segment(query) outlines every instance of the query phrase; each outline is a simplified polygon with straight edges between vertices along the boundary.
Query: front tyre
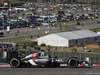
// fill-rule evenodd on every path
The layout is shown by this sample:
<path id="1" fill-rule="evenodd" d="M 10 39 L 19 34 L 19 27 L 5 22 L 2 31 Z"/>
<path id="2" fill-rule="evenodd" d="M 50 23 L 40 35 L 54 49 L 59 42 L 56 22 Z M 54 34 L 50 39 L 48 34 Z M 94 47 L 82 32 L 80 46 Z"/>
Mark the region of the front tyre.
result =
<path id="1" fill-rule="evenodd" d="M 12 68 L 17 68 L 21 66 L 21 63 L 19 59 L 16 58 L 13 58 L 12 60 L 11 58 L 10 65 Z"/>
<path id="2" fill-rule="evenodd" d="M 78 65 L 79 64 L 77 59 L 75 58 L 70 58 L 67 63 L 68 67 L 72 68 L 76 68 Z"/>

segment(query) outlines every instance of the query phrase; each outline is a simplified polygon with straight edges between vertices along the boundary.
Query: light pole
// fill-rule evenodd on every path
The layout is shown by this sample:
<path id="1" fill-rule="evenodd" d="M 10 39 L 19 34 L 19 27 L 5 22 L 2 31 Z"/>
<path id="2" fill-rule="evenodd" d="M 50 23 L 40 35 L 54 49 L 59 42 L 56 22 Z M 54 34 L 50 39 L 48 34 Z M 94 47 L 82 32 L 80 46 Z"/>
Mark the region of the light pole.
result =
<path id="1" fill-rule="evenodd" d="M 40 36 L 40 28 L 38 28 L 39 34 Z"/>
<path id="2" fill-rule="evenodd" d="M 4 31 L 4 14 L 3 16 L 3 33 Z"/>
<path id="3" fill-rule="evenodd" d="M 9 7 L 10 11 L 9 16 L 11 16 L 11 0 L 9 0 Z"/>
<path id="4" fill-rule="evenodd" d="M 65 28 L 66 24 L 67 23 L 63 23 L 64 26 L 63 27 L 64 31 L 66 27 Z"/>
<path id="5" fill-rule="evenodd" d="M 95 1 L 95 10 L 96 8 L 96 0 Z"/>
<path id="6" fill-rule="evenodd" d="M 49 20 L 50 16 L 48 12 L 50 11 L 48 10 L 49 4 L 49 0 L 47 3 L 47 13 L 48 19 L 48 23 L 49 25 Z"/>
<path id="7" fill-rule="evenodd" d="M 69 30 L 70 24 L 70 20 L 68 26 L 68 32 Z"/>

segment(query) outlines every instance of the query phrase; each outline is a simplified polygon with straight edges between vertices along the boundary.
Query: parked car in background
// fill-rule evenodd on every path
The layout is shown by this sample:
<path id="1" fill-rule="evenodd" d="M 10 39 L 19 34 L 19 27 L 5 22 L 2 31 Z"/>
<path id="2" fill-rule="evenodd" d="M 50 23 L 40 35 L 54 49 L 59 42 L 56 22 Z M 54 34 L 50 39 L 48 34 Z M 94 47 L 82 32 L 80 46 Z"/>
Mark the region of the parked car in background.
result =
<path id="1" fill-rule="evenodd" d="M 18 23 L 13 23 L 15 29 L 16 28 L 17 28 Z"/>
<path id="2" fill-rule="evenodd" d="M 98 14 L 94 14 L 95 19 L 96 18 L 99 18 L 99 15 Z"/>
<path id="3" fill-rule="evenodd" d="M 15 19 L 12 19 L 11 22 L 17 22 L 19 20 Z"/>
<path id="4" fill-rule="evenodd" d="M 22 26 L 22 24 L 17 24 L 17 28 L 21 28 Z"/>
<path id="5" fill-rule="evenodd" d="M 0 25 L 0 30 L 2 30 L 3 29 L 3 25 Z"/>
<path id="6" fill-rule="evenodd" d="M 29 24 L 27 22 L 23 22 L 25 23 L 22 23 L 22 27 L 29 27 Z"/>
<path id="7" fill-rule="evenodd" d="M 36 22 L 35 24 L 34 22 L 35 26 L 41 26 L 41 24 Z"/>
<path id="8" fill-rule="evenodd" d="M 0 31 L 0 37 L 3 37 L 4 35 L 4 31 Z"/>
<path id="9" fill-rule="evenodd" d="M 94 19 L 94 14 L 88 14 L 88 19 Z"/>
<path id="10" fill-rule="evenodd" d="M 42 25 L 48 25 L 50 24 L 46 21 L 44 21 L 43 20 Z"/>
<path id="11" fill-rule="evenodd" d="M 80 16 L 78 15 L 76 16 L 75 16 L 74 20 L 80 20 Z"/>
<path id="12" fill-rule="evenodd" d="M 11 30 L 12 28 L 13 30 L 14 26 L 13 24 L 9 24 Z"/>
<path id="13" fill-rule="evenodd" d="M 52 23 L 52 25 L 50 26 L 55 27 L 60 27 L 62 25 L 57 23 Z"/>
<path id="14" fill-rule="evenodd" d="M 55 18 L 50 18 L 50 21 L 51 23 L 56 21 L 58 20 L 53 19 Z"/>
<path id="15" fill-rule="evenodd" d="M 30 29 L 31 28 L 35 28 L 35 24 L 33 23 L 34 24 L 29 24 Z"/>

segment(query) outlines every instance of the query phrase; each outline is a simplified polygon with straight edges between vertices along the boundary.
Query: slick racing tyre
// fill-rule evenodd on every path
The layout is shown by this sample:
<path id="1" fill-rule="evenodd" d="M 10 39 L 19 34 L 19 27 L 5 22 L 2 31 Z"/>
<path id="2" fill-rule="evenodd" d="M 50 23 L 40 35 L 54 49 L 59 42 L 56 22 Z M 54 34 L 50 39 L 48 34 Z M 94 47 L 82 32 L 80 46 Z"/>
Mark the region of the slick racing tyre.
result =
<path id="1" fill-rule="evenodd" d="M 75 58 L 70 58 L 67 63 L 68 67 L 72 68 L 76 68 L 78 65 L 79 64 L 77 59 Z"/>
<path id="2" fill-rule="evenodd" d="M 21 63 L 19 59 L 15 58 L 13 58 L 12 60 L 11 58 L 10 65 L 12 68 L 16 68 L 20 67 Z"/>

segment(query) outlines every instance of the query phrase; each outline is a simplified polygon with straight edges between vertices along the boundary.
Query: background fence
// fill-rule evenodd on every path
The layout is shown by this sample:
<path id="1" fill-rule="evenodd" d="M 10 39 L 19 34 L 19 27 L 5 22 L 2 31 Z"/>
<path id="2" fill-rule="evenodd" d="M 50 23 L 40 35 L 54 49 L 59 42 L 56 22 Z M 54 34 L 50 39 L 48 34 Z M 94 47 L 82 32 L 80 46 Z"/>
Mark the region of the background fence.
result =
<path id="1" fill-rule="evenodd" d="M 87 58 L 85 57 L 89 57 L 89 61 L 92 63 L 100 63 L 100 54 L 96 53 L 84 52 L 79 53 L 81 52 L 51 52 L 50 50 L 49 54 L 53 57 L 57 56 L 58 57 L 76 57 L 81 59 L 84 60 Z M 22 57 L 23 57 L 30 54 L 38 51 L 37 49 L 37 51 L 33 51 L 29 49 L 24 50 L 20 49 L 18 50 L 19 52 L 19 57 L 21 53 Z M 3 55 L 3 53 L 0 53 L 1 58 Z M 3 52 L 4 52 L 4 51 L 3 50 Z"/>
<path id="2" fill-rule="evenodd" d="M 54 56 L 61 57 L 77 57 L 84 60 L 87 58 L 85 57 L 89 57 L 89 61 L 92 63 L 100 63 L 100 54 L 89 53 L 85 53 L 73 52 L 50 52 L 49 54 L 54 57 Z"/>

